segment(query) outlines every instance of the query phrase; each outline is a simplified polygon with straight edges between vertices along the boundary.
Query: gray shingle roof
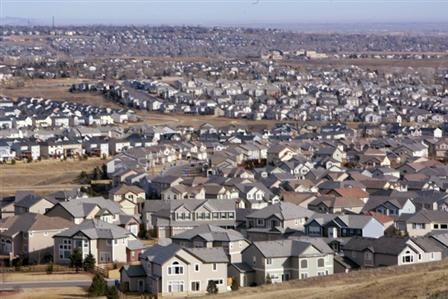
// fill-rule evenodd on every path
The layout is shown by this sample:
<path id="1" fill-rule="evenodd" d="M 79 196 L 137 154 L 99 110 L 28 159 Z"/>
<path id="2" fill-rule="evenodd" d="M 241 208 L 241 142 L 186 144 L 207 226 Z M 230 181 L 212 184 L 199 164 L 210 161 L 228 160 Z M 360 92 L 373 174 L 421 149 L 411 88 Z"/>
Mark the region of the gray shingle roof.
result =
<path id="1" fill-rule="evenodd" d="M 146 273 L 143 266 L 141 265 L 124 265 L 120 270 L 120 271 L 124 271 L 127 273 L 128 277 L 145 277 L 146 275 Z"/>
<path id="2" fill-rule="evenodd" d="M 298 218 L 311 217 L 313 214 L 313 212 L 307 209 L 297 205 L 287 202 L 281 202 L 276 204 L 271 205 L 247 215 L 248 218 L 260 218 L 265 219 L 275 215 L 275 216 L 281 220 L 297 219 Z"/>
<path id="3" fill-rule="evenodd" d="M 216 247 L 212 248 L 185 248 L 185 250 L 193 255 L 205 263 L 226 263 L 230 262 L 223 248 L 221 247 Z"/>
<path id="4" fill-rule="evenodd" d="M 90 239 L 116 239 L 127 238 L 130 233 L 125 229 L 121 227 L 100 220 L 94 219 L 86 220 L 80 224 L 64 231 L 54 236 L 57 237 L 71 237 L 76 234 L 80 232 L 87 236 Z"/>
<path id="5" fill-rule="evenodd" d="M 91 197 L 89 198 L 79 198 L 64 202 L 60 202 L 58 205 L 62 206 L 68 212 L 76 218 L 83 218 L 89 214 L 97 205 L 101 210 L 106 210 L 114 214 L 124 214 L 119 205 L 119 204 L 111 200 L 100 197 Z"/>
<path id="6" fill-rule="evenodd" d="M 205 224 L 207 225 L 202 225 L 197 227 L 190 230 L 185 231 L 172 237 L 172 239 L 186 240 L 190 240 L 196 237 L 200 237 L 207 241 L 216 241 L 225 242 L 243 240 L 245 239 L 241 233 L 231 229 L 224 229 L 220 227 L 209 224 Z"/>
<path id="7" fill-rule="evenodd" d="M 266 257 L 272 258 L 279 257 L 300 256 L 305 250 L 311 246 L 311 243 L 301 241 L 293 240 L 276 240 L 274 241 L 265 241 L 255 242 L 250 246 L 255 246 L 262 254 L 265 258 Z"/>

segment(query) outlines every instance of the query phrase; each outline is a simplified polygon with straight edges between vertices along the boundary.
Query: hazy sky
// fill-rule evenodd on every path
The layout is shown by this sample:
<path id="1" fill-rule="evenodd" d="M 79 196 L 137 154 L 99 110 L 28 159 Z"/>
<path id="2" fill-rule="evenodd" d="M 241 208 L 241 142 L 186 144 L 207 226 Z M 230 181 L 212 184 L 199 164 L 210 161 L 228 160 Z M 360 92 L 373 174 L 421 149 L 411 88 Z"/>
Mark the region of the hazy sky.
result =
<path id="1" fill-rule="evenodd" d="M 51 17 L 55 16 L 56 24 L 76 23 L 128 24 L 202 24 L 206 25 L 217 24 L 221 25 L 226 24 L 288 23 L 371 22 L 448 22 L 448 0 L 344 0 L 249 0 L 197 0 L 193 1 L 185 0 L 89 0 L 0 0 L 0 17 L 15 17 L 39 20 L 51 24 Z"/>

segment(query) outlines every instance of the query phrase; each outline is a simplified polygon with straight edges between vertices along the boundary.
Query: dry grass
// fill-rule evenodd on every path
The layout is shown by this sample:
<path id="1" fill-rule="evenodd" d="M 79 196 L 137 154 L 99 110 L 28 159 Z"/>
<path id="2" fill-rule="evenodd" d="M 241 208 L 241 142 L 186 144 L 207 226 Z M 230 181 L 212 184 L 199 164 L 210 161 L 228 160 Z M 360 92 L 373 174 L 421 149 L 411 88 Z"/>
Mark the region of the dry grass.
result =
<path id="1" fill-rule="evenodd" d="M 7 273 L 3 274 L 2 279 L 6 282 L 13 282 L 18 281 L 22 282 L 27 281 L 31 282 L 38 281 L 60 281 L 81 280 L 92 280 L 92 275 L 88 273 L 62 272 L 55 272 L 52 274 L 48 274 L 44 272 L 22 273 L 24 272 L 14 272 L 12 273 Z"/>
<path id="2" fill-rule="evenodd" d="M 17 162 L 15 165 L 8 165 L 4 164 L 0 165 L 0 195 L 9 195 L 13 194 L 18 190 L 33 190 L 39 193 L 47 193 L 62 190 L 68 190 L 79 185 L 74 182 L 79 175 L 81 171 L 91 172 L 96 167 L 105 163 L 105 161 L 98 158 L 90 158 L 84 161 L 74 160 L 68 160 L 64 161 L 56 160 L 45 160 L 28 163 Z"/>
<path id="3" fill-rule="evenodd" d="M 360 298 L 364 299 L 375 298 L 426 298 L 430 295 L 440 291 L 448 291 L 448 260 L 440 263 L 434 263 L 411 266 L 394 267 L 354 272 L 347 274 L 339 274 L 327 277 L 293 281 L 287 283 L 274 285 L 269 285 L 253 288 L 245 288 L 235 293 L 224 294 L 217 297 L 219 298 L 231 297 L 243 299 L 282 298 L 282 299 L 305 298 L 330 298 L 334 299 L 351 298 Z"/>
<path id="4" fill-rule="evenodd" d="M 61 288 L 46 288 L 30 289 L 26 289 L 15 295 L 5 297 L 11 299 L 39 299 L 43 298 L 48 299 L 56 299 L 79 298 L 88 298 L 88 295 L 86 289 L 79 287 L 65 287 Z"/>

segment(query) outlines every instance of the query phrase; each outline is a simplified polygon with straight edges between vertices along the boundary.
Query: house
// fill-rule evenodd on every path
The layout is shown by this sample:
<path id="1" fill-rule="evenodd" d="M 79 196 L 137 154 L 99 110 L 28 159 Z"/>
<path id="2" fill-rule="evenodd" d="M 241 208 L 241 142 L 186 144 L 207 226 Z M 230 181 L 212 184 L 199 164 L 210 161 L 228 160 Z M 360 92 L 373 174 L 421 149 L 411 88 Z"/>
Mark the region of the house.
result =
<path id="1" fill-rule="evenodd" d="M 413 202 L 408 198 L 403 197 L 381 196 L 371 196 L 367 202 L 362 211 L 365 212 L 373 211 L 381 213 L 390 216 L 398 216 L 404 213 L 409 214 L 413 214 L 416 212 L 416 208 Z"/>
<path id="2" fill-rule="evenodd" d="M 135 215 L 141 213 L 141 207 L 146 197 L 145 195 L 145 191 L 139 187 L 134 185 L 129 185 L 123 184 L 114 188 L 109 191 L 109 198 L 115 202 L 119 203 L 122 211 L 129 215 Z"/>
<path id="3" fill-rule="evenodd" d="M 281 237 L 280 232 L 285 232 L 285 230 L 294 231 L 304 231 L 304 225 L 314 213 L 306 208 L 287 202 L 280 202 L 255 211 L 247 215 L 246 218 L 247 235 L 250 240 L 262 240 L 277 239 Z"/>
<path id="4" fill-rule="evenodd" d="M 141 257 L 141 265 L 129 266 L 122 267 L 120 270 L 120 282 L 129 291 L 149 292 L 158 296 L 184 296 L 203 295 L 207 293 L 207 288 L 209 281 L 213 280 L 218 288 L 218 293 L 223 293 L 228 291 L 227 280 L 227 267 L 228 259 L 223 249 L 219 247 L 215 248 L 183 248 L 175 244 L 170 244 L 165 246 L 157 244 L 145 250 Z"/>
<path id="5" fill-rule="evenodd" d="M 57 264 L 68 264 L 70 261 L 70 256 L 75 248 L 79 248 L 84 259 L 90 252 L 94 257 L 97 264 L 114 263 L 124 263 L 128 262 L 127 257 L 127 250 L 128 242 L 135 239 L 129 231 L 116 225 L 105 222 L 101 220 L 93 219 L 89 219 L 78 225 L 76 225 L 53 236 L 54 240 L 54 262 Z"/>
<path id="6" fill-rule="evenodd" d="M 100 197 L 90 197 L 88 198 L 80 198 L 58 203 L 45 214 L 49 216 L 58 216 L 73 222 L 79 224 L 87 220 L 97 219 L 102 221 L 120 226 L 126 229 L 136 237 L 138 234 L 140 222 L 135 216 L 126 214 L 120 207 L 119 203 Z"/>
<path id="7" fill-rule="evenodd" d="M 0 254 L 9 256 L 10 261 L 20 257 L 26 258 L 31 263 L 47 262 L 52 260 L 54 243 L 53 236 L 73 226 L 75 224 L 59 217 L 49 217 L 44 215 L 33 213 L 24 213 L 24 214 L 13 216 L 0 220 Z"/>
<path id="8" fill-rule="evenodd" d="M 378 238 L 384 235 L 384 226 L 377 220 L 374 217 L 366 215 L 344 215 L 322 214 L 314 214 L 305 225 L 305 231 L 307 235 L 334 238 L 360 236 L 365 237 Z"/>
<path id="9" fill-rule="evenodd" d="M 431 232 L 438 231 L 448 231 L 448 212 L 436 210 L 428 210 L 422 209 L 408 218 L 406 222 L 406 230 L 409 236 L 423 236 Z"/>
<path id="10" fill-rule="evenodd" d="M 418 238 L 388 237 L 384 236 L 376 239 L 368 238 L 354 237 L 344 245 L 344 255 L 361 267 L 376 267 L 413 264 L 441 260 L 442 256 L 442 250 L 435 241 L 429 238 Z"/>
<path id="11" fill-rule="evenodd" d="M 142 219 L 148 230 L 152 231 L 154 235 L 161 239 L 170 237 L 204 224 L 210 224 L 225 228 L 234 228 L 236 219 L 235 205 L 235 201 L 230 199 L 226 200 L 212 199 L 205 200 L 185 199 L 183 200 L 151 200 L 146 202 L 143 212 Z"/>
<path id="12" fill-rule="evenodd" d="M 316 197 L 313 201 L 308 203 L 308 209 L 314 211 L 321 213 L 342 213 L 348 211 L 355 213 L 359 213 L 364 207 L 364 202 L 361 200 L 356 198 L 335 196 L 333 195 L 325 195 Z"/>
<path id="13" fill-rule="evenodd" d="M 23 196 L 16 195 L 16 200 L 14 204 L 15 214 L 18 215 L 26 213 L 31 213 L 44 214 L 50 209 L 54 206 L 55 201 L 37 195 L 33 193 L 23 194 Z"/>
<path id="14" fill-rule="evenodd" d="M 229 275 L 233 278 L 239 280 L 240 286 L 260 285 L 265 284 L 268 276 L 274 284 L 293 279 L 305 279 L 310 277 L 330 275 L 333 274 L 333 258 L 334 254 L 329 246 L 319 239 L 307 241 L 286 239 L 288 240 L 262 241 L 255 242 L 243 251 L 242 256 L 243 264 L 253 269 L 254 273 L 251 275 L 243 275 L 238 271 L 239 265 L 229 267 Z"/>
<path id="15" fill-rule="evenodd" d="M 249 244 L 249 243 L 240 232 L 230 229 L 224 229 L 220 227 L 208 224 L 206 225 L 202 225 L 171 237 L 173 243 L 185 248 L 202 248 L 223 247 L 229 258 L 230 262 L 235 263 L 241 262 L 241 253 Z"/>

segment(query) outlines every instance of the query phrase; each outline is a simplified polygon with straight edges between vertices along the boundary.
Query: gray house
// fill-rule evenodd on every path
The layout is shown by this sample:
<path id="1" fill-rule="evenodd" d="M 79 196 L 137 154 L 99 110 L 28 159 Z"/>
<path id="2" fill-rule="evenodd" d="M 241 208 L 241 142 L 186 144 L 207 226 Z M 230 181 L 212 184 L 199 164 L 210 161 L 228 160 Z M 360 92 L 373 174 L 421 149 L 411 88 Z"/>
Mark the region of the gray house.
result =
<path id="1" fill-rule="evenodd" d="M 226 254 L 222 248 L 183 248 L 175 244 L 171 244 L 164 246 L 157 244 L 147 249 L 140 257 L 142 264 L 137 266 L 126 266 L 120 269 L 120 276 L 121 284 L 130 291 L 143 291 L 162 296 L 178 296 L 201 295 L 206 294 L 208 284 L 212 280 L 216 283 L 219 293 L 228 291 L 227 280 L 227 267 L 228 259 Z"/>
<path id="2" fill-rule="evenodd" d="M 305 241 L 288 239 L 288 240 L 265 241 L 255 242 L 245 250 L 243 252 L 242 263 L 238 264 L 232 264 L 229 268 L 229 274 L 233 279 L 237 279 L 241 286 L 260 285 L 265 283 L 268 276 L 274 284 L 292 279 L 304 279 L 315 276 L 321 276 L 333 274 L 333 252 L 329 246 L 319 239 Z"/>

